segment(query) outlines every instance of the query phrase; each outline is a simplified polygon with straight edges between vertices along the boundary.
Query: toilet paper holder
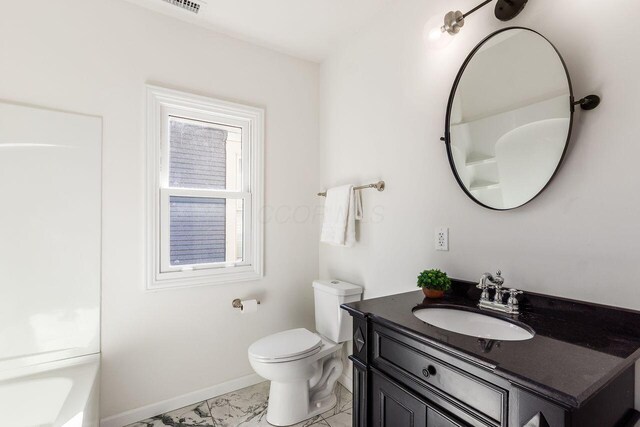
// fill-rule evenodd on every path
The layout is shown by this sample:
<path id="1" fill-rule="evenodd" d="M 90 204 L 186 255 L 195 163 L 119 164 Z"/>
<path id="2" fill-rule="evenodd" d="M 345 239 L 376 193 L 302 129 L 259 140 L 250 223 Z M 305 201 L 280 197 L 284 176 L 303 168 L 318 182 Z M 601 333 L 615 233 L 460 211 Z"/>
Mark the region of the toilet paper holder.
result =
<path id="1" fill-rule="evenodd" d="M 241 299 L 237 298 L 232 301 L 232 307 L 235 308 L 239 309 L 243 309 L 243 305 Z M 257 302 L 258 306 L 260 303 L 260 302 L 258 299 Z"/>

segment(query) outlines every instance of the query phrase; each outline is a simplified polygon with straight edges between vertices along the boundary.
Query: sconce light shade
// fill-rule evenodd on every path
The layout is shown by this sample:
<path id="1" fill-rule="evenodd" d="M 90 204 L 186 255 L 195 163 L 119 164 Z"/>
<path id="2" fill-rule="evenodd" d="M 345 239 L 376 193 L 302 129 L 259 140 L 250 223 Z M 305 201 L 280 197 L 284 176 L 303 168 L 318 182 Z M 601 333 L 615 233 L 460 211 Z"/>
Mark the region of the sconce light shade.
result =
<path id="1" fill-rule="evenodd" d="M 450 11 L 445 15 L 444 20 L 444 24 L 442 30 L 446 31 L 448 34 L 453 35 L 457 34 L 464 25 L 464 14 L 460 11 Z"/>

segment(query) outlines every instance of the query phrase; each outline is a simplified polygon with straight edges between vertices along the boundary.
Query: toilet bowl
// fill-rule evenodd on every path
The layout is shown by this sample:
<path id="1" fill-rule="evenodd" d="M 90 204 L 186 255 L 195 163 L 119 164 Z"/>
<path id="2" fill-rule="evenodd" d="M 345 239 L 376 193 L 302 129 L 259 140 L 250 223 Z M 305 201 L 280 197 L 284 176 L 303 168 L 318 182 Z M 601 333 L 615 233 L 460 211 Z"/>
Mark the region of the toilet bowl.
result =
<path id="1" fill-rule="evenodd" d="M 342 346 L 305 329 L 293 329 L 266 337 L 254 343 L 249 349 L 249 361 L 256 373 L 271 382 L 267 415 L 267 421 L 276 426 L 288 426 L 331 409 L 337 403 L 332 389 L 342 372 L 342 363 L 339 351 Z"/>
<path id="2" fill-rule="evenodd" d="M 303 328 L 292 329 L 276 333 L 260 339 L 252 344 L 248 350 L 249 361 L 256 373 L 271 382 L 267 414 L 267 421 L 274 426 L 289 426 L 327 411 L 336 405 L 335 385 L 343 370 L 343 365 L 341 357 L 342 343 L 352 337 L 351 322 L 347 314 L 340 309 L 341 304 L 359 300 L 363 289 L 359 286 L 333 280 L 335 281 L 314 281 L 316 321 L 316 333 Z"/>

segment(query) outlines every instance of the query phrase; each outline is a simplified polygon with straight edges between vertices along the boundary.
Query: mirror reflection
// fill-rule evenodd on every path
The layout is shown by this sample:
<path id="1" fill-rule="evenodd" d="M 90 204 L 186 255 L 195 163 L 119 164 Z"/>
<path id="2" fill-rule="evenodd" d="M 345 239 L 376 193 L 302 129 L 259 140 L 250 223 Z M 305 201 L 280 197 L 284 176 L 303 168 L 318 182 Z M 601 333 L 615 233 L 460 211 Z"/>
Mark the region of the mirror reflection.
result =
<path id="1" fill-rule="evenodd" d="M 571 89 L 568 75 L 561 58 L 553 46 L 542 36 L 531 30 L 517 28 L 499 32 L 485 40 L 469 57 L 456 81 L 449 104 L 447 120 L 449 160 L 460 184 L 469 196 L 486 207 L 497 209 L 511 209 L 525 204 L 541 192 L 553 176 L 563 157 L 568 140 L 571 123 Z"/>

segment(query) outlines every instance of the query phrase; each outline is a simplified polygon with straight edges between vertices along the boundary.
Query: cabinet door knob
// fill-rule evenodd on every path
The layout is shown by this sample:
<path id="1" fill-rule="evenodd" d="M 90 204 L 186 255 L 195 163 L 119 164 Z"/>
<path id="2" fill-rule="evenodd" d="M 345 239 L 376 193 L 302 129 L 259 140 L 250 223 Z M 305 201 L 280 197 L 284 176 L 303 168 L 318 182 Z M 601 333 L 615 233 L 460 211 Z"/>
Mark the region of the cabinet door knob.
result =
<path id="1" fill-rule="evenodd" d="M 428 367 L 423 369 L 422 372 L 423 376 L 426 378 L 436 375 L 437 372 L 435 367 L 433 365 L 429 365 Z"/>

